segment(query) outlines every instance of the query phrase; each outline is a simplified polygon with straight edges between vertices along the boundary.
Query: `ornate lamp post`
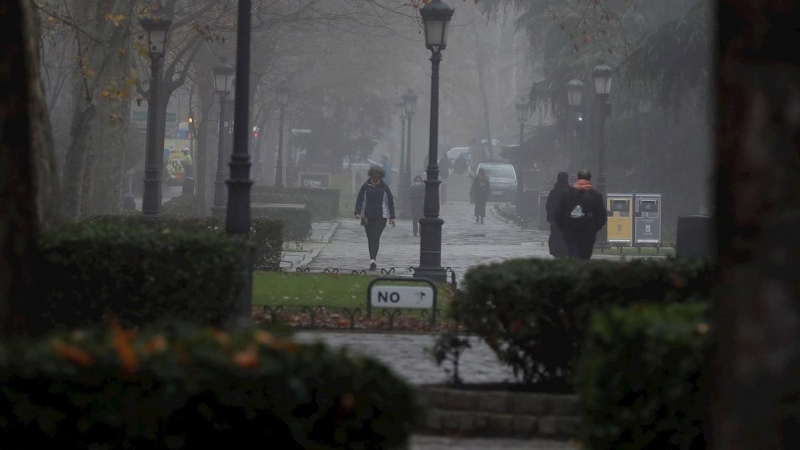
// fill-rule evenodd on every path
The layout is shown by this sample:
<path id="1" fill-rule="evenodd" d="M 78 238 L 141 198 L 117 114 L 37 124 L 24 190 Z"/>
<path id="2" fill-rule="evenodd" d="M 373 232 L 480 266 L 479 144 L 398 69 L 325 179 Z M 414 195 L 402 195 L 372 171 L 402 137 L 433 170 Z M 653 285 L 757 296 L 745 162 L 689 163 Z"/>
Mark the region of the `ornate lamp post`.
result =
<path id="1" fill-rule="evenodd" d="M 225 143 L 228 132 L 226 125 L 226 99 L 231 92 L 234 79 L 235 70 L 233 66 L 226 64 L 221 64 L 213 68 L 215 88 L 219 96 L 219 129 L 218 142 L 217 167 L 214 190 L 214 201 L 212 212 L 220 215 L 224 211 L 226 201 L 225 194 L 225 173 L 224 169 L 225 161 Z"/>
<path id="2" fill-rule="evenodd" d="M 516 106 L 517 115 L 518 121 L 520 125 L 519 144 L 517 155 L 517 181 L 516 214 L 521 217 L 523 208 L 525 184 L 524 177 L 523 149 L 524 135 L 524 126 L 529 114 L 529 108 L 527 104 L 521 101 Z"/>
<path id="3" fill-rule="evenodd" d="M 284 84 L 276 88 L 276 93 L 280 108 L 279 134 L 278 151 L 275 178 L 275 187 L 284 187 L 283 174 L 283 142 L 285 111 L 285 109 L 289 102 L 290 90 Z"/>
<path id="4" fill-rule="evenodd" d="M 575 172 L 575 130 L 576 126 L 575 121 L 576 117 L 579 113 L 582 102 L 582 97 L 585 86 L 583 82 L 577 79 L 574 79 L 567 83 L 568 104 L 570 108 L 569 120 L 570 124 L 569 129 L 571 145 L 570 174 L 574 176 Z"/>
<path id="5" fill-rule="evenodd" d="M 230 163 L 230 177 L 226 182 L 228 189 L 228 197 L 226 217 L 226 233 L 233 235 L 237 235 L 247 239 L 250 233 L 251 221 L 250 189 L 253 183 L 249 175 L 251 166 L 250 157 L 248 153 L 250 136 L 249 113 L 250 74 L 251 18 L 251 0 L 238 0 L 238 18 L 236 56 L 236 85 L 234 120 L 234 140 Z M 243 273 L 245 284 L 242 291 L 238 312 L 239 318 L 246 321 L 250 319 L 252 311 L 252 289 L 253 247 L 250 243 L 250 248 Z"/>
<path id="6" fill-rule="evenodd" d="M 424 216 L 420 221 L 420 265 L 414 271 L 414 277 L 426 278 L 436 281 L 446 281 L 446 271 L 441 265 L 442 226 L 444 222 L 439 216 L 440 206 L 439 190 L 438 145 L 439 79 L 439 68 L 442 58 L 441 51 L 446 48 L 448 29 L 454 10 L 440 0 L 432 0 L 427 5 L 420 9 L 425 31 L 426 46 L 432 53 L 431 99 L 429 149 L 424 208 Z"/>
<path id="7" fill-rule="evenodd" d="M 608 66 L 603 64 L 598 66 L 593 69 L 593 76 L 595 84 L 595 91 L 601 108 L 600 120 L 598 172 L 596 187 L 599 192 L 605 196 L 606 192 L 605 161 L 605 119 L 611 112 L 609 97 L 611 91 L 612 73 L 612 69 Z M 605 228 L 598 233 L 597 246 L 604 247 L 607 242 L 607 233 Z"/>
<path id="8" fill-rule="evenodd" d="M 403 102 L 403 107 L 407 120 L 407 135 L 405 149 L 405 157 L 404 172 L 401 174 L 402 178 L 402 185 L 401 194 L 409 207 L 404 209 L 404 218 L 411 218 L 411 207 L 410 202 L 406 202 L 411 185 L 411 156 L 410 152 L 411 144 L 411 135 L 412 117 L 415 111 L 415 108 L 418 97 L 411 88 L 402 96 Z"/>
<path id="9" fill-rule="evenodd" d="M 163 155 L 164 145 L 164 136 L 161 132 L 159 106 L 160 81 L 163 67 L 163 61 L 171 19 L 162 12 L 161 10 L 141 19 L 140 24 L 147 34 L 149 55 L 151 62 L 151 77 L 148 95 L 148 115 L 147 124 L 144 187 L 142 209 L 143 217 L 156 218 L 160 217 L 161 195 L 161 172 L 164 166 Z"/>
<path id="10" fill-rule="evenodd" d="M 410 217 L 410 213 L 407 209 L 408 201 L 403 193 L 404 184 L 405 162 L 405 158 L 404 154 L 406 145 L 405 142 L 406 117 L 404 105 L 402 99 L 395 104 L 395 108 L 397 113 L 401 119 L 401 131 L 400 135 L 401 139 L 400 146 L 400 174 L 397 185 L 398 187 L 398 197 L 396 204 L 399 205 L 400 209 L 401 218 L 405 219 Z"/>

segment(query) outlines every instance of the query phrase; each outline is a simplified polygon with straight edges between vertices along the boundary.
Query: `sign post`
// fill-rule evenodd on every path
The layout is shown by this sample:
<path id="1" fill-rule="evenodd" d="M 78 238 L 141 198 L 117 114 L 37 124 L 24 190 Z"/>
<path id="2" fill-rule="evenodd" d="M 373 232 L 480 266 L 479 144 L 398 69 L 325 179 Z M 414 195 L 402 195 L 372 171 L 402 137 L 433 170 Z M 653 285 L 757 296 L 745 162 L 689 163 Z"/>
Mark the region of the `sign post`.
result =
<path id="1" fill-rule="evenodd" d="M 436 287 L 432 281 L 425 279 L 415 279 L 396 277 L 384 277 L 375 279 L 368 285 L 367 300 L 367 318 L 371 318 L 371 308 L 414 309 L 431 309 L 431 326 L 435 325 L 438 294 Z M 403 283 L 402 285 L 377 284 L 386 282 Z"/>

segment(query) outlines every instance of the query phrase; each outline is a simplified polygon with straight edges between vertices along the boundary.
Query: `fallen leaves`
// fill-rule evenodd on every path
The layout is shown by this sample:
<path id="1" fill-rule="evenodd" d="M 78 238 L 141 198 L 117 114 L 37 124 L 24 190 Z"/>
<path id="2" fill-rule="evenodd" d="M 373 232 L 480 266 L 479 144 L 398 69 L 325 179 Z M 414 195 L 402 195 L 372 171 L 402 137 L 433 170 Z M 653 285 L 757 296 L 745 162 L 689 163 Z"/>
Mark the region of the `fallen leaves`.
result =
<path id="1" fill-rule="evenodd" d="M 53 341 L 53 348 L 57 355 L 63 359 L 81 367 L 89 367 L 93 365 L 94 359 L 88 352 L 73 345 L 58 341 Z"/>

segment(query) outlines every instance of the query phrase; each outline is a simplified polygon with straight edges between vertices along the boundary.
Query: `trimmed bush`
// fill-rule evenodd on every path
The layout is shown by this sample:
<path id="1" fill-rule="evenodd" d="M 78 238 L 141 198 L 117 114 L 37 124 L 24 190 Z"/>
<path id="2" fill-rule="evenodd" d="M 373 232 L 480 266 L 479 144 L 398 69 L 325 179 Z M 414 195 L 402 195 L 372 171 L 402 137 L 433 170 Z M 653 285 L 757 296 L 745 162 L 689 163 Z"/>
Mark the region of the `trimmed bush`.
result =
<path id="1" fill-rule="evenodd" d="M 694 301 L 708 299 L 711 287 L 711 268 L 706 262 L 667 260 L 640 260 L 629 262 L 530 259 L 510 261 L 471 269 L 465 276 L 465 289 L 456 296 L 451 309 L 470 331 L 481 337 L 493 348 L 501 362 L 510 366 L 521 381 L 529 384 L 538 383 L 556 390 L 570 390 L 573 363 L 584 337 L 585 328 L 592 313 L 604 307 L 630 304 L 634 302 L 657 303 Z"/>
<path id="2" fill-rule="evenodd" d="M 273 208 L 251 207 L 251 213 L 254 220 L 259 219 L 268 219 L 274 221 L 278 221 L 283 223 L 283 238 L 287 241 L 304 241 L 309 238 L 312 232 L 312 215 L 310 211 L 306 209 Z"/>
<path id="3" fill-rule="evenodd" d="M 224 218 L 216 217 L 162 217 L 156 220 L 144 218 L 140 215 L 134 216 L 107 215 L 89 217 L 83 222 L 103 224 L 126 224 L 153 227 L 163 230 L 178 230 L 201 233 L 225 234 L 225 223 Z M 251 243 L 255 245 L 254 268 L 258 270 L 274 269 L 280 265 L 283 242 L 284 226 L 281 221 L 259 217 L 251 218 L 251 230 L 249 238 Z"/>
<path id="4" fill-rule="evenodd" d="M 312 217 L 314 221 L 325 221 L 336 220 L 339 216 L 340 189 L 290 188 L 285 188 L 270 186 L 254 186 L 251 190 L 251 202 L 256 203 L 297 204 L 305 204 L 311 213 Z"/>
<path id="5" fill-rule="evenodd" d="M 634 450 L 653 449 L 676 450 L 700 450 L 706 448 L 703 432 L 703 417 L 707 380 L 702 369 L 710 342 L 704 304 L 634 306 L 627 309 L 615 308 L 597 314 L 593 318 L 578 368 L 577 382 L 582 412 L 581 438 L 586 446 L 594 450 Z"/>
<path id="6" fill-rule="evenodd" d="M 199 217 L 195 210 L 195 195 L 182 195 L 173 198 L 162 204 L 161 208 L 161 212 L 164 216 L 184 218 L 193 217 Z"/>
<path id="7" fill-rule="evenodd" d="M 186 325 L 163 328 L 147 328 L 136 334 L 123 329 L 76 331 L 0 348 L 0 422 L 3 426 L 4 448 L 12 450 L 35 448 L 96 449 L 156 449 L 243 448 L 258 444 L 284 449 L 392 449 L 406 443 L 418 414 L 410 388 L 383 366 L 371 359 L 351 357 L 342 351 L 330 351 L 321 344 L 299 345 L 256 329 L 227 332 Z"/>
<path id="8" fill-rule="evenodd" d="M 245 246 L 241 239 L 208 232 L 199 233 L 180 229 L 105 223 L 83 224 L 66 226 L 45 235 L 41 242 L 43 260 L 42 264 L 41 307 L 43 323 L 33 327 L 38 330 L 46 330 L 53 326 L 72 327 L 99 322 L 107 311 L 127 323 L 138 325 L 167 318 L 189 319 L 212 324 L 222 323 L 235 313 L 241 288 Z"/>

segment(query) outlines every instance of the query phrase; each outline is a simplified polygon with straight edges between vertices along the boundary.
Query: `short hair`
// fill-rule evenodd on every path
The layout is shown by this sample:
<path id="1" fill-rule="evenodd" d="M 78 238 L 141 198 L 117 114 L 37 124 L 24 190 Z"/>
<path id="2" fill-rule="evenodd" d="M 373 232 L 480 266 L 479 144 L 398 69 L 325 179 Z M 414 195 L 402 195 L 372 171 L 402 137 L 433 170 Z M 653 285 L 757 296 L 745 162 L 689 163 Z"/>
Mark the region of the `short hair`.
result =
<path id="1" fill-rule="evenodd" d="M 579 171 L 577 175 L 577 179 L 590 180 L 592 176 L 590 171 L 585 169 L 584 169 Z"/>
<path id="2" fill-rule="evenodd" d="M 381 178 L 381 179 L 385 178 L 385 173 L 384 169 L 378 166 L 371 166 L 369 170 L 368 171 L 368 175 L 370 178 L 375 177 Z"/>
<path id="3" fill-rule="evenodd" d="M 559 172 L 557 175 L 557 181 L 566 183 L 567 181 L 568 183 L 568 174 L 565 172 Z"/>

